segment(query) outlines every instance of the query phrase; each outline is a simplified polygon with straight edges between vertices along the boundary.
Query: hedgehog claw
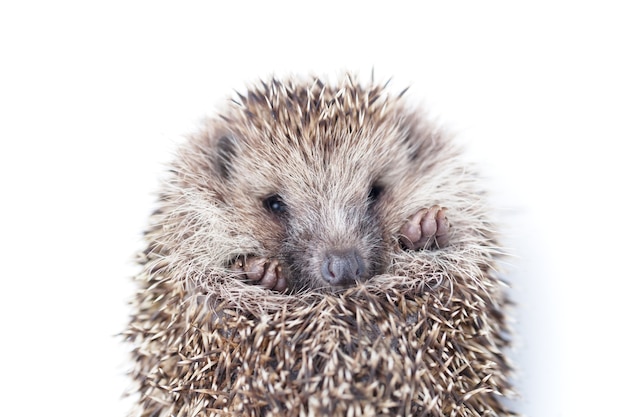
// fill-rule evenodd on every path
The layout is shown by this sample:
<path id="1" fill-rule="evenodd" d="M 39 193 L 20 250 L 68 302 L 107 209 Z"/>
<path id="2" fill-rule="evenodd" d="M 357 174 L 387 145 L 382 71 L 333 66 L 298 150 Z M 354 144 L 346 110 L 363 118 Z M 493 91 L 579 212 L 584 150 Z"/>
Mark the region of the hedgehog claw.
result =
<path id="1" fill-rule="evenodd" d="M 446 246 L 449 241 L 450 224 L 445 214 L 447 209 L 436 205 L 428 209 L 425 208 L 421 209 L 406 222 L 402 227 L 400 231 L 400 240 L 405 247 L 410 250 L 414 250 L 434 248 L 440 248 Z"/>
<path id="2" fill-rule="evenodd" d="M 261 257 L 248 256 L 237 258 L 230 268 L 234 271 L 241 273 L 244 278 L 253 283 L 275 291 L 282 292 L 287 289 L 287 280 L 282 272 L 282 268 L 278 261 Z"/>

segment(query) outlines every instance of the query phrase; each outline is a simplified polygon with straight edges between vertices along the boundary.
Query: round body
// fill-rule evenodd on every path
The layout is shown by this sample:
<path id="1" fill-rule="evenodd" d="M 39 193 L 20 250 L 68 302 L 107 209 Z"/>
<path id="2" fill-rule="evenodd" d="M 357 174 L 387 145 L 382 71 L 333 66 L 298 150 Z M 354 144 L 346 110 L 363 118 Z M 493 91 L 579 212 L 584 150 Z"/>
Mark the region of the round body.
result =
<path id="1" fill-rule="evenodd" d="M 347 74 L 343 83 L 331 84 L 315 79 L 262 82 L 232 100 L 219 116 L 208 120 L 205 128 L 181 147 L 164 182 L 139 261 L 144 268 L 136 278 L 140 287 L 126 336 L 134 347 L 135 368 L 132 373 L 139 393 L 138 416 L 233 415 L 259 416 L 380 415 L 465 416 L 509 415 L 498 399 L 510 394 L 505 315 L 506 298 L 496 272 L 500 251 L 478 179 L 449 138 L 402 98 L 376 83 L 363 85 Z"/>

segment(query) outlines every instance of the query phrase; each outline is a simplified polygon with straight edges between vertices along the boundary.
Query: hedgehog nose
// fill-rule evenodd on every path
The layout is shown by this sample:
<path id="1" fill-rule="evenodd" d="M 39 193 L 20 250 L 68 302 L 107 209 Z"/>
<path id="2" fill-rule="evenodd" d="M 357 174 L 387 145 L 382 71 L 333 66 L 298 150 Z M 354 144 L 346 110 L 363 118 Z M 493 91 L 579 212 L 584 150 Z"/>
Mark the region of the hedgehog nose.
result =
<path id="1" fill-rule="evenodd" d="M 363 276 L 365 272 L 364 262 L 357 250 L 353 249 L 347 250 L 335 250 L 327 252 L 322 264 L 321 271 L 323 278 L 330 284 L 334 286 L 344 286 L 353 284 Z"/>

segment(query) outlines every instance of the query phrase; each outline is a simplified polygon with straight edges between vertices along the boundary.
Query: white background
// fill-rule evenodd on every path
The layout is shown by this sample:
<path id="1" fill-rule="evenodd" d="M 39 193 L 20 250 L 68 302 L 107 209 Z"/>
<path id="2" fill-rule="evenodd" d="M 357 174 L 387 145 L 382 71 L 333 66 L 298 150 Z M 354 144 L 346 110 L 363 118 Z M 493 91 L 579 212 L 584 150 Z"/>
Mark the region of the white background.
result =
<path id="1" fill-rule="evenodd" d="M 157 180 L 175 145 L 236 88 L 271 74 L 302 73 L 337 74 L 341 69 L 357 70 L 367 78 L 373 66 L 380 80 L 393 76 L 396 89 L 411 85 L 410 95 L 455 132 L 492 180 L 494 200 L 507 225 L 504 239 L 516 257 L 510 261 L 518 336 L 513 355 L 520 371 L 516 381 L 522 397 L 514 406 L 528 416 L 618 415 L 624 408 L 624 258 L 624 141 L 626 137 L 626 27 L 623 10 L 604 2 L 572 3 L 439 2 L 435 5 L 393 2 L 232 3 L 227 7 L 201 2 L 15 2 L 3 2 L 0 8 L 0 303 L 1 330 L 0 415 L 124 416 L 129 405 L 118 398 L 127 386 L 125 352 L 115 334 L 124 329 L 132 290 L 132 253 L 140 247 L 140 235 L 152 206 Z"/>

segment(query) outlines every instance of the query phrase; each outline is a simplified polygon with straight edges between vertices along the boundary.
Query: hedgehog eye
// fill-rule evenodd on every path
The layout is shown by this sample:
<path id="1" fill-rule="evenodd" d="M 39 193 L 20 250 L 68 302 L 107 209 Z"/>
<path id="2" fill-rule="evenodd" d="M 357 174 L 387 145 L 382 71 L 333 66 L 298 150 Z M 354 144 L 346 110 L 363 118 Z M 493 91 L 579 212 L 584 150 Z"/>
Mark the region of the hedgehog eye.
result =
<path id="1" fill-rule="evenodd" d="M 376 202 L 380 197 L 383 192 L 384 188 L 382 185 L 374 183 L 371 187 L 369 191 L 368 198 L 368 202 L 372 203 Z"/>
<path id="2" fill-rule="evenodd" d="M 287 206 L 284 202 L 279 195 L 271 195 L 263 200 L 263 204 L 266 209 L 270 212 L 277 215 L 282 216 L 287 213 Z"/>

